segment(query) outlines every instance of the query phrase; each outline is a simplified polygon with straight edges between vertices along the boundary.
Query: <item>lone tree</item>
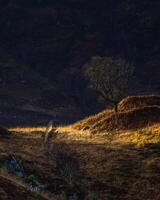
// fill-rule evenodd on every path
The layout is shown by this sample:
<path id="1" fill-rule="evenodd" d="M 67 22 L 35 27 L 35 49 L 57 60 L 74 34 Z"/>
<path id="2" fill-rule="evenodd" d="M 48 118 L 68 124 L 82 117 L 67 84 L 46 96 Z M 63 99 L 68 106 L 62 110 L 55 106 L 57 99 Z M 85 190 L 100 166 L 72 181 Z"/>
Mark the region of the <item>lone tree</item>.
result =
<path id="1" fill-rule="evenodd" d="M 93 57 L 89 63 L 85 65 L 85 74 L 87 78 L 90 82 L 92 88 L 99 92 L 101 97 L 102 97 L 105 103 L 110 102 L 114 104 L 115 112 L 118 112 L 118 104 L 122 97 L 128 93 L 130 84 L 133 77 L 134 67 L 125 61 L 121 59 L 115 59 L 115 60 L 110 57 Z"/>

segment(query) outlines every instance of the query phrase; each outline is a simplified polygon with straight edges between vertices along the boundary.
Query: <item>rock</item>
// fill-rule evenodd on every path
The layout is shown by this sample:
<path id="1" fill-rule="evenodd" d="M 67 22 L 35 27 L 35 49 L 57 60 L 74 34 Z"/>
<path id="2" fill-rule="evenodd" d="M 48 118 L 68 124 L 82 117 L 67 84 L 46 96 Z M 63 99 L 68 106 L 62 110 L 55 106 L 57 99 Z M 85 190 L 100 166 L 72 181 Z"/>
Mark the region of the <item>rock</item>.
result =
<path id="1" fill-rule="evenodd" d="M 11 173 L 12 173 L 19 177 L 24 177 L 25 176 L 23 166 L 18 162 L 14 156 L 10 156 L 12 157 L 8 160 L 7 165 L 8 166 L 6 166 L 8 171 Z"/>

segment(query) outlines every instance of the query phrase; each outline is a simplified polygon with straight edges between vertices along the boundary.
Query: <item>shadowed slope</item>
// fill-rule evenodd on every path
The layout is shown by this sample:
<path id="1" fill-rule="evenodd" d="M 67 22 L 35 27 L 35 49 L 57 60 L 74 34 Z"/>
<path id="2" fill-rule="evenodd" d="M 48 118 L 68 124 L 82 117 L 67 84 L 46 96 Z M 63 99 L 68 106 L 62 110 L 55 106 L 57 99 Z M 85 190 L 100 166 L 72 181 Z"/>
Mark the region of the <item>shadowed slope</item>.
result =
<path id="1" fill-rule="evenodd" d="M 23 200 L 21 199 L 30 200 L 35 200 L 37 199 L 44 200 L 44 198 L 39 197 L 32 194 L 31 193 L 30 191 L 23 186 L 2 176 L 0 176 L 0 199 L 3 200 Z"/>

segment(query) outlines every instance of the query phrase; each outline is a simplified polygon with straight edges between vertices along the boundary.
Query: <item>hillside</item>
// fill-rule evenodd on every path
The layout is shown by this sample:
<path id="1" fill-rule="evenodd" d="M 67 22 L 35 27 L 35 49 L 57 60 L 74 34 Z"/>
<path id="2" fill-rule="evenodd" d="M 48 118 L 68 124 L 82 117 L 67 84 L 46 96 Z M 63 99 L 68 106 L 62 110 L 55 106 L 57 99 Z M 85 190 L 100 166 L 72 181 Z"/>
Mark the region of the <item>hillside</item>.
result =
<path id="1" fill-rule="evenodd" d="M 160 0 L 126 0 L 120 1 L 114 0 L 0 0 L 0 128 L 0 200 L 160 200 L 160 54 Z M 119 98 L 122 98 L 117 107 L 118 113 L 114 109 L 112 103 L 116 104 Z"/>
<path id="2" fill-rule="evenodd" d="M 45 2 L 38 0 L 27 0 L 2 0 L 0 3 L 0 10 L 1 14 L 0 23 L 2 30 L 0 33 L 0 60 L 1 66 L 6 66 L 10 60 L 13 70 L 6 76 L 3 70 L 0 70 L 0 81 L 3 86 L 2 96 L 5 92 L 7 102 L 8 97 L 15 102 L 14 96 L 9 93 L 13 90 L 18 103 L 23 100 L 32 105 L 44 108 L 52 109 L 57 106 L 59 107 L 71 105 L 76 110 L 80 110 L 86 113 L 94 113 L 102 107 L 96 102 L 97 96 L 88 86 L 83 74 L 83 66 L 94 56 L 107 56 L 123 58 L 136 66 L 136 77 L 141 81 L 140 86 L 135 87 L 135 93 L 140 90 L 141 93 L 158 92 L 160 83 L 159 82 L 160 70 L 159 66 L 160 62 L 160 43 L 159 32 L 160 16 L 159 12 L 160 4 L 158 0 L 153 1 L 147 0 L 141 2 L 128 0 L 120 1 L 112 1 L 108 0 L 96 1 L 88 1 L 87 3 L 83 0 L 66 0 L 55 1 L 47 0 Z M 13 77 L 17 77 L 11 84 L 7 84 Z M 25 99 L 17 99 L 21 94 Z"/>
<path id="3" fill-rule="evenodd" d="M 120 102 L 119 105 L 119 112 L 115 113 L 113 109 L 107 109 L 95 115 L 89 117 L 74 124 L 70 126 L 68 126 L 68 129 L 73 129 L 73 131 L 75 130 L 84 131 L 86 130 L 92 133 L 105 132 L 111 131 L 126 130 L 142 128 L 148 126 L 158 123 L 160 123 L 160 96 L 150 95 L 152 96 L 135 96 L 127 97 Z M 63 126 L 62 129 L 63 131 Z"/>
<path id="4" fill-rule="evenodd" d="M 0 199 L 3 200 L 19 200 L 23 199 L 30 200 L 35 200 L 37 199 L 37 196 L 33 194 L 28 190 L 24 187 L 22 185 L 18 184 L 12 180 L 6 178 L 2 176 L 0 176 Z M 38 197 L 39 199 L 44 200 L 46 199 Z"/>
<path id="5" fill-rule="evenodd" d="M 4 127 L 0 129 L 0 199 L 21 199 L 22 197 L 28 199 L 68 200 L 72 195 L 76 195 L 78 200 L 86 200 L 90 199 L 103 200 L 125 200 L 139 200 L 143 199 L 150 200 L 159 200 L 160 195 L 159 191 L 160 171 L 159 159 L 160 145 L 160 131 L 159 96 L 138 96 L 128 97 L 122 100 L 119 107 L 122 111 L 118 114 L 118 121 L 116 126 L 118 126 L 124 117 L 125 124 L 118 130 L 114 128 L 110 131 L 106 128 L 110 127 L 107 123 L 114 125 L 114 121 L 108 122 L 107 120 L 112 119 L 115 114 L 112 110 L 106 110 L 96 115 L 83 120 L 79 121 L 72 125 L 53 129 L 50 135 L 49 146 L 45 149 L 43 141 L 46 127 L 23 127 L 11 128 L 7 131 Z M 9 171 L 7 164 L 13 156 L 23 168 L 25 177 L 20 177 L 13 171 Z M 42 192 L 33 192 L 25 179 L 34 173 L 36 176 L 36 181 Z M 15 191 L 13 195 L 11 188 Z M 136 126 L 138 122 L 141 126 Z M 136 117 L 132 114 L 136 113 Z"/>
<path id="6" fill-rule="evenodd" d="M 0 58 L 0 83 L 1 87 L 0 98 L 0 124 L 11 127 L 11 126 L 15 126 L 24 125 L 22 126 L 31 125 L 42 125 L 48 121 L 49 119 L 54 118 L 54 123 L 57 124 L 64 123 L 67 114 L 68 121 L 72 121 L 76 119 L 76 117 L 73 118 L 74 115 L 81 116 L 82 112 L 78 111 L 71 105 L 63 107 L 59 105 L 55 102 L 54 105 L 51 100 L 53 96 L 53 99 L 58 99 L 55 94 L 57 93 L 56 88 L 48 78 L 41 75 L 37 72 L 33 70 L 30 66 L 22 64 L 17 61 L 13 59 L 8 59 Z M 54 90 L 53 94 L 50 93 L 50 90 Z"/>

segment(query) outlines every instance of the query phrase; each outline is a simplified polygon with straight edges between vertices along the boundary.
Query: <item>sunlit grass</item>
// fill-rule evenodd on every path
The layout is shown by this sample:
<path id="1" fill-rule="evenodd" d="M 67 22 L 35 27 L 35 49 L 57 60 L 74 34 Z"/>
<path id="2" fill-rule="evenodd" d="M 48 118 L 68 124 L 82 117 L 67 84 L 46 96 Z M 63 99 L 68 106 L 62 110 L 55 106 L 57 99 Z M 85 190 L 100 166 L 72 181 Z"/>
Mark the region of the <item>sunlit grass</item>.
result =
<path id="1" fill-rule="evenodd" d="M 137 199 L 153 199 L 158 200 L 157 195 L 159 191 L 157 180 L 159 184 L 160 177 L 159 173 L 160 167 L 159 163 L 160 161 L 159 155 L 160 141 L 160 124 L 156 124 L 156 120 L 151 123 L 148 122 L 148 116 L 144 120 L 144 126 L 136 126 L 132 128 L 119 129 L 117 128 L 118 124 L 112 122 L 113 129 L 105 129 L 106 123 L 110 123 L 110 118 L 108 121 L 104 120 L 107 117 L 112 115 L 112 110 L 107 111 L 107 110 L 97 115 L 88 118 L 71 125 L 58 127 L 54 127 L 51 133 L 54 133 L 50 138 L 50 152 L 46 155 L 44 148 L 43 141 L 46 129 L 46 126 L 13 127 L 8 130 L 14 134 L 9 137 L 0 139 L 0 162 L 4 163 L 7 156 L 13 153 L 28 167 L 35 170 L 38 175 L 43 174 L 43 177 L 56 177 L 55 170 L 56 163 L 54 158 L 57 150 L 62 148 L 67 145 L 69 147 L 67 151 L 75 152 L 75 155 L 79 162 L 85 187 L 89 185 L 93 185 L 98 193 L 104 198 L 97 198 L 99 199 L 119 199 L 120 195 L 124 196 L 124 199 L 132 199 L 133 195 Z M 141 122 L 141 115 L 139 119 L 134 117 L 129 120 L 128 124 L 137 123 Z M 105 125 L 102 130 L 98 125 L 95 132 L 92 128 L 98 121 L 103 122 L 99 125 Z M 0 171 L 1 174 L 7 176 L 3 171 Z M 126 123 L 126 119 L 125 117 L 121 119 Z M 1 163 L 1 167 L 3 170 L 3 166 Z M 111 187 L 111 191 L 107 189 Z M 152 195 L 150 190 L 152 187 Z M 151 194 L 151 198 L 147 197 Z"/>
<path id="2" fill-rule="evenodd" d="M 127 199 L 132 199 L 133 194 L 135 196 L 139 191 L 140 198 L 136 196 L 136 199 L 145 199 L 150 193 L 150 187 L 153 187 L 153 191 L 154 195 L 158 191 L 157 184 L 155 177 L 160 178 L 159 173 L 160 166 L 159 165 L 159 154 L 150 151 L 152 147 L 143 148 L 146 144 L 154 144 L 150 146 L 154 146 L 155 144 L 160 142 L 160 124 L 155 124 L 157 125 L 147 127 L 142 129 L 102 133 L 93 134 L 87 130 L 76 131 L 72 126 L 60 127 L 56 129 L 61 136 L 60 140 L 52 140 L 54 149 L 58 147 L 65 144 L 69 146 L 73 151 L 77 152 L 82 171 L 84 172 L 84 179 L 90 179 L 92 185 L 96 183 L 97 190 L 103 197 L 103 193 L 108 194 L 107 188 L 110 187 L 114 188 L 113 190 L 115 199 L 119 199 L 119 193 L 118 191 L 127 192 Z M 15 152 L 17 156 L 20 156 L 21 160 L 25 160 L 34 161 L 34 168 L 39 174 L 44 173 L 47 177 L 49 169 L 49 176 L 51 175 L 55 176 L 55 174 L 51 174 L 52 166 L 51 164 L 54 160 L 49 161 L 45 156 L 42 145 L 42 138 L 41 138 L 35 134 L 45 132 L 46 127 L 21 127 L 11 128 L 10 130 L 17 132 L 20 137 L 13 137 L 9 142 L 13 144 L 8 147 L 8 140 L 1 141 L 1 148 L 3 155 L 0 157 L 3 159 L 7 156 L 4 153 L 7 149 L 8 153 Z M 128 188 L 124 191 L 124 182 Z M 140 192 L 139 190 L 139 186 L 144 186 Z M 24 133 L 31 135 L 27 138 Z M 104 197 L 98 199 L 108 199 Z"/>
<path id="3" fill-rule="evenodd" d="M 36 133 L 43 132 L 46 130 L 46 127 L 41 126 L 39 127 L 19 127 L 9 128 L 9 131 L 13 131 L 19 133 L 32 133 L 33 132 L 35 133 L 38 132 Z"/>
<path id="4" fill-rule="evenodd" d="M 68 140 L 75 141 L 92 142 L 102 144 L 106 143 L 112 145 L 119 144 L 117 145 L 122 145 L 131 144 L 137 146 L 143 146 L 147 144 L 153 144 L 160 143 L 160 124 L 156 124 L 156 125 L 148 127 L 142 129 L 114 132 L 110 132 L 93 134 L 88 130 L 79 130 L 81 131 L 76 130 L 71 126 L 60 127 L 56 128 L 56 132 L 58 133 L 58 138 L 64 139 L 70 141 Z M 45 132 L 46 128 L 45 126 L 42 126 L 38 127 L 20 127 L 10 128 L 9 130 L 18 134 L 30 134 L 28 135 L 37 134 L 41 134 Z"/>
<path id="5" fill-rule="evenodd" d="M 133 131 L 127 131 L 117 135 L 114 139 L 113 141 L 114 145 L 115 143 L 120 144 L 131 144 L 137 146 L 143 146 L 149 144 L 153 144 L 160 143 L 160 124 L 156 124 L 156 125 Z"/>
<path id="6" fill-rule="evenodd" d="M 135 144 L 139 145 L 152 144 L 160 143 L 160 130 L 151 128 L 147 129 L 141 129 L 135 132 L 135 135 L 134 133 L 132 138 L 131 136 L 131 142 L 132 140 Z"/>
<path id="7" fill-rule="evenodd" d="M 142 129 L 134 130 L 121 131 L 105 132 L 102 134 L 101 132 L 94 134 L 93 134 L 88 130 L 79 130 L 81 131 L 76 130 L 71 126 L 61 127 L 57 128 L 57 130 L 59 133 L 63 133 L 67 135 L 69 139 L 73 139 L 77 140 L 78 139 L 82 139 L 87 138 L 93 142 L 100 143 L 120 144 L 133 144 L 139 146 L 144 145 L 150 143 L 159 143 L 160 141 L 160 124 L 155 124 L 155 125 L 147 127 Z"/>

